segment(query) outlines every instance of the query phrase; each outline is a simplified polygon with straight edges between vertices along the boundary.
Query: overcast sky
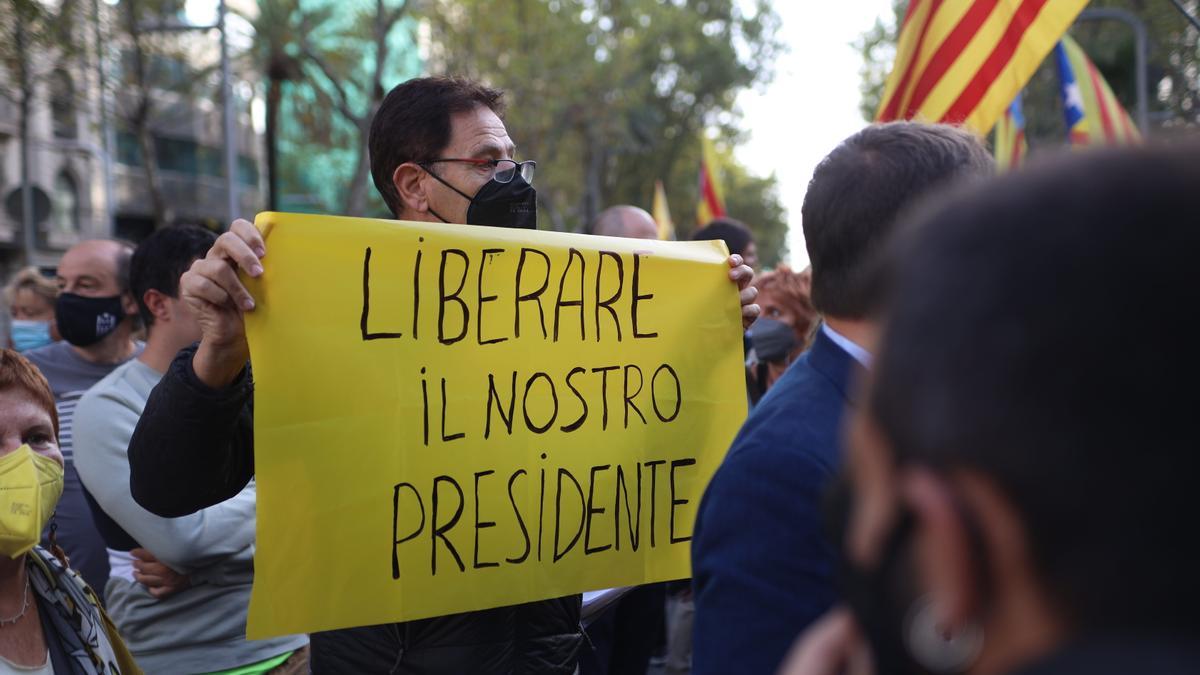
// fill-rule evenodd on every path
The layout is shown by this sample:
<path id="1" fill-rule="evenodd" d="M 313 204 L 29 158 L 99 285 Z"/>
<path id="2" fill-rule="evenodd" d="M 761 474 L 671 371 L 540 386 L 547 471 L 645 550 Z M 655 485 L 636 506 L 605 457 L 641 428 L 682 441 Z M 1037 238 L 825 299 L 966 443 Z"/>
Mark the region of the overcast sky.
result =
<path id="1" fill-rule="evenodd" d="M 781 196 L 789 218 L 789 263 L 800 269 L 808 263 L 801 230 L 800 209 L 808 182 L 817 163 L 841 140 L 866 124 L 858 111 L 861 58 L 850 44 L 878 18 L 891 12 L 889 0 L 861 0 L 830 2 L 810 0 L 777 0 L 775 4 L 782 21 L 780 37 L 790 50 L 777 61 L 775 80 L 761 93 L 747 90 L 737 101 L 744 114 L 743 128 L 751 130 L 750 141 L 737 149 L 737 156 L 759 176 L 775 171 L 779 179 Z"/>

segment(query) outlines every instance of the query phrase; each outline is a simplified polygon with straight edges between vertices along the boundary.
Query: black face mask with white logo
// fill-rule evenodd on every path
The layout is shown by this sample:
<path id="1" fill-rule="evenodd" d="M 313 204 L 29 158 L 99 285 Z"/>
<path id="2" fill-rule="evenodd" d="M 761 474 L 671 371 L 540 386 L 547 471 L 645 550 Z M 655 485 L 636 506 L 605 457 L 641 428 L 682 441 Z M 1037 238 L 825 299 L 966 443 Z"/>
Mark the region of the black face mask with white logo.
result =
<path id="1" fill-rule="evenodd" d="M 67 342 L 78 347 L 86 347 L 98 343 L 114 331 L 125 317 L 121 296 L 97 297 L 87 297 L 69 293 L 61 293 L 57 299 L 55 312 L 58 331 Z"/>
<path id="2" fill-rule="evenodd" d="M 503 183 L 494 179 L 483 185 L 473 198 L 430 171 L 430 175 L 470 202 L 466 217 L 466 224 L 521 229 L 536 229 L 536 192 L 532 185 L 519 175 L 514 176 L 509 182 Z M 450 222 L 431 209 L 431 213 L 444 222 Z"/>

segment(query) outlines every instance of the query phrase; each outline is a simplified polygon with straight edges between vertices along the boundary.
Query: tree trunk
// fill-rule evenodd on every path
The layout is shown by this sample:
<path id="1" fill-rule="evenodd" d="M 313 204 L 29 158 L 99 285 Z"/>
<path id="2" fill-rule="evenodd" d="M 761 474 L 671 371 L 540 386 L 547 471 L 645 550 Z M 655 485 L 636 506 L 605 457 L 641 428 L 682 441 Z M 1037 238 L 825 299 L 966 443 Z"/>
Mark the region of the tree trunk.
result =
<path id="1" fill-rule="evenodd" d="M 279 210 L 279 204 L 278 185 L 279 187 L 277 156 L 278 146 L 277 127 L 282 91 L 282 80 L 273 77 L 269 81 L 268 92 L 266 104 L 265 127 L 266 160 L 267 170 L 267 208 L 270 212 Z"/>
<path id="2" fill-rule="evenodd" d="M 31 160 L 31 136 L 29 127 L 30 111 L 33 89 L 30 73 L 29 53 L 24 26 L 18 20 L 16 34 L 18 44 L 21 97 L 19 109 L 19 130 L 21 153 L 20 163 L 21 169 L 21 221 L 23 240 L 24 265 L 32 265 L 36 243 L 36 234 L 35 230 L 37 223 L 35 218 Z"/>
<path id="3" fill-rule="evenodd" d="M 359 129 L 357 148 L 357 160 L 349 183 L 345 205 L 345 215 L 354 216 L 364 216 L 366 205 L 366 189 L 369 172 L 368 139 L 370 118 L 366 122 L 358 125 Z"/>
<path id="4" fill-rule="evenodd" d="M 139 119 L 135 121 L 135 131 L 142 157 L 143 170 L 145 175 L 152 213 L 155 223 L 155 229 L 160 229 L 170 225 L 174 215 L 166 202 L 163 192 L 153 137 L 149 125 L 148 115 L 140 114 Z"/>
<path id="5" fill-rule="evenodd" d="M 351 120 L 358 129 L 357 159 L 347 192 L 346 211 L 348 215 L 357 216 L 364 215 L 366 209 L 367 187 L 370 174 L 368 143 L 372 121 L 385 94 L 382 84 L 383 72 L 389 56 L 387 37 L 392 28 L 399 19 L 399 14 L 394 15 L 389 14 L 384 0 L 376 0 L 376 9 L 373 24 L 373 32 L 375 55 L 370 85 L 368 91 L 370 99 L 366 113 L 362 118 Z"/>
<path id="6" fill-rule="evenodd" d="M 585 158 L 585 180 L 582 210 L 581 214 L 585 231 L 590 230 L 591 224 L 602 209 L 601 205 L 603 197 L 602 190 L 602 178 L 603 168 L 606 163 L 607 150 L 602 136 L 596 128 L 596 120 L 589 119 L 585 124 L 585 137 L 587 141 L 587 150 Z"/>
<path id="7" fill-rule="evenodd" d="M 538 191 L 537 196 L 539 229 L 550 229 L 554 231 L 567 231 L 566 223 L 562 215 L 555 206 L 556 193 L 548 187 Z M 582 227 L 577 228 L 578 233 L 587 231 Z M 544 226 L 548 218 L 550 227 Z"/>
<path id="8" fill-rule="evenodd" d="M 134 117 L 134 130 L 137 137 L 142 156 L 142 163 L 156 229 L 166 227 L 173 219 L 173 213 L 167 204 L 163 194 L 156 153 L 150 126 L 152 106 L 150 86 L 147 80 L 144 48 L 141 43 L 141 34 L 138 24 L 140 16 L 137 0 L 124 0 L 127 28 L 131 39 L 137 102 L 137 111 Z"/>

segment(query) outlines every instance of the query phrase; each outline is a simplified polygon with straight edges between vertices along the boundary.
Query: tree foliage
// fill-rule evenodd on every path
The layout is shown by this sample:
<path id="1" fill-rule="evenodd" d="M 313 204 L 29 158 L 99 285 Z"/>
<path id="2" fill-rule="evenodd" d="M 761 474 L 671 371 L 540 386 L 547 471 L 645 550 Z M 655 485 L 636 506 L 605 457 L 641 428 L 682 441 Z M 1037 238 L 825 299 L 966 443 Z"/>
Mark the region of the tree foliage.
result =
<path id="1" fill-rule="evenodd" d="M 80 22 L 80 10 L 75 0 L 65 0 L 52 6 L 37 0 L 0 0 L 0 79 L 12 85 L 0 89 L 0 95 L 18 103 L 57 69 L 71 66 L 70 60 L 82 51 L 79 41 L 74 38 L 73 31 Z"/>
<path id="2" fill-rule="evenodd" d="M 413 8 L 407 0 L 342 1 L 336 4 L 337 11 L 329 11 L 334 5 L 324 2 L 313 2 L 303 18 L 298 42 L 302 66 L 321 100 L 328 102 L 349 128 L 347 147 L 354 149 L 349 167 L 343 211 L 350 215 L 365 215 L 371 190 L 369 186 L 369 159 L 367 144 L 371 121 L 386 92 L 402 78 L 394 64 L 405 56 L 396 52 L 398 46 L 402 49 L 411 45 L 411 41 L 397 34 L 412 26 L 405 20 Z"/>
<path id="3" fill-rule="evenodd" d="M 156 228 L 165 227 L 174 220 L 173 209 L 164 194 L 152 129 L 157 110 L 157 92 L 174 84 L 157 72 L 158 57 L 165 57 L 177 62 L 182 62 L 180 41 L 173 38 L 164 40 L 162 34 L 147 30 L 145 26 L 164 23 L 163 19 L 171 16 L 175 3 L 169 1 L 165 4 L 154 0 L 122 0 L 118 8 L 120 16 L 115 25 L 124 45 L 121 74 L 122 88 L 129 93 L 123 102 L 125 121 L 137 139 L 144 174 Z"/>
<path id="4" fill-rule="evenodd" d="M 301 80 L 302 74 L 299 45 L 304 19 L 299 0 L 259 0 L 256 15 L 238 14 L 250 23 L 255 37 L 251 47 L 239 56 L 239 62 L 260 73 L 266 85 L 265 106 L 265 143 L 267 198 L 267 210 L 280 210 L 279 192 L 280 184 L 278 160 L 279 136 L 279 119 L 285 83 Z"/>
<path id="5" fill-rule="evenodd" d="M 416 3 L 405 0 L 259 0 L 257 17 L 251 19 L 257 37 L 251 52 L 251 67 L 264 76 L 270 132 L 268 159 L 275 158 L 274 140 L 278 139 L 279 161 L 272 161 L 271 183 L 279 188 L 281 208 L 336 212 L 351 215 L 386 216 L 386 207 L 370 185 L 367 140 L 371 118 L 388 89 L 419 72 L 414 35 Z"/>
<path id="6" fill-rule="evenodd" d="M 423 71 L 479 78 L 507 91 L 510 107 L 506 121 L 522 156 L 539 160 L 538 186 L 543 227 L 582 232 L 601 209 L 618 203 L 650 206 L 655 180 L 663 180 L 681 238 L 695 228 L 701 134 L 714 136 L 729 215 L 746 221 L 756 232 L 764 260 L 771 263 L 783 255 L 787 223 L 773 176 L 760 176 L 736 162 L 731 149 L 741 140 L 738 93 L 769 82 L 779 46 L 775 36 L 780 21 L 766 0 L 455 0 L 258 0 L 257 12 L 245 17 L 256 33 L 245 53 L 235 56 L 240 78 L 261 82 L 268 106 L 270 186 L 278 186 L 283 208 L 299 206 L 293 194 L 315 195 L 311 209 L 359 215 L 387 214 L 370 185 L 366 144 L 370 122 L 384 94 L 396 84 Z M 212 64 L 197 64 L 181 34 L 146 28 L 180 22 L 183 0 L 122 0 L 106 11 L 114 51 L 122 52 L 112 81 L 123 126 L 138 138 L 156 220 L 163 224 L 173 218 L 156 176 L 152 130 L 169 111 L 163 101 L 218 97 Z M 32 12 L 53 5 L 35 0 L 0 0 Z M 170 89 L 183 96 L 165 99 L 159 94 Z M 182 78 L 170 66 L 182 66 Z"/>
<path id="7" fill-rule="evenodd" d="M 873 120 L 881 102 L 886 82 L 895 58 L 899 27 L 902 21 L 908 0 L 893 0 L 891 15 L 877 17 L 872 27 L 861 35 L 853 44 L 862 55 L 860 111 L 866 121 Z"/>
<path id="8" fill-rule="evenodd" d="M 656 179 L 663 180 L 680 238 L 694 230 L 701 132 L 716 130 L 719 144 L 727 148 L 739 139 L 736 94 L 769 81 L 779 45 L 774 37 L 779 21 L 765 0 L 750 3 L 727 0 L 516 0 L 502 5 L 484 0 L 431 3 L 425 12 L 430 28 L 430 71 L 479 78 L 507 91 L 510 102 L 506 123 L 521 156 L 539 160 L 537 183 L 542 221 L 557 230 L 583 230 L 603 207 L 624 203 L 649 207 Z M 765 259 L 772 263 L 782 255 L 787 222 L 776 193 L 774 177 L 757 178 L 725 152 L 722 163 L 729 216 L 746 220 L 757 233 Z"/>
<path id="9" fill-rule="evenodd" d="M 220 101 L 220 65 L 216 31 L 209 26 L 197 26 L 187 23 L 184 0 L 120 0 L 108 6 L 96 20 L 100 21 L 103 35 L 102 68 L 109 76 L 105 85 L 109 90 L 98 94 L 112 99 L 113 124 L 119 131 L 131 134 L 136 141 L 137 163 L 142 174 L 149 200 L 148 208 L 157 229 L 176 222 L 176 211 L 164 188 L 160 165 L 159 134 L 191 119 L 199 101 Z"/>
<path id="10" fill-rule="evenodd" d="M 34 0 L 0 0 L 0 81 L 10 86 L 0 88 L 0 95 L 15 103 L 21 158 L 21 217 L 25 241 L 30 242 L 31 233 L 36 228 L 32 172 L 32 144 L 31 121 L 37 91 L 44 86 L 49 90 L 51 108 L 63 104 L 61 97 L 74 98 L 76 94 L 69 85 L 70 79 L 65 73 L 70 67 L 72 57 L 79 52 L 78 42 L 72 39 L 72 29 L 77 23 L 78 8 L 73 0 L 64 0 L 54 9 Z M 74 101 L 66 101 L 68 107 L 74 107 Z"/>

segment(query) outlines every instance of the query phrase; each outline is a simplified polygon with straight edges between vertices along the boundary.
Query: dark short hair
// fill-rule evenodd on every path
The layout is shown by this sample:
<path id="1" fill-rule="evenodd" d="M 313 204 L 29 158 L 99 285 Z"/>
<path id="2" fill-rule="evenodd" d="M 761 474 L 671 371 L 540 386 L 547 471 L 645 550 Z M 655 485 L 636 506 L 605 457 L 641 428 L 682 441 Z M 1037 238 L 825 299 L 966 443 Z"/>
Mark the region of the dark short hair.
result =
<path id="1" fill-rule="evenodd" d="M 1174 148 L 1087 152 L 1009 176 L 948 200 L 903 226 L 887 254 L 889 297 L 869 408 L 901 463 L 919 463 L 940 470 L 970 470 L 987 477 L 1011 502 L 1027 535 L 1033 563 L 1049 600 L 1080 628 L 1088 630 L 1200 627 L 1200 541 L 1194 535 L 1200 455 L 1195 419 L 1200 403 L 1200 352 L 1196 348 L 1195 314 L 1200 305 L 1195 259 L 1200 247 L 1196 194 L 1200 181 L 1200 144 Z"/>
<path id="2" fill-rule="evenodd" d="M 152 325 L 155 319 L 144 300 L 145 292 L 154 289 L 173 299 L 178 297 L 180 276 L 189 268 L 193 261 L 204 256 L 217 239 L 214 233 L 201 227 L 189 225 L 163 228 L 154 232 L 138 246 L 132 257 L 129 276 L 131 289 L 138 305 L 140 315 L 145 325 Z"/>
<path id="3" fill-rule="evenodd" d="M 451 115 L 484 106 L 501 115 L 504 109 L 503 92 L 466 79 L 447 77 L 428 77 L 411 79 L 395 87 L 385 96 L 372 121 L 368 143 L 372 178 L 377 189 L 393 214 L 398 216 L 403 206 L 393 183 L 393 175 L 397 167 L 407 162 L 421 162 L 436 159 L 451 141 Z"/>
<path id="4" fill-rule="evenodd" d="M 720 240 L 724 241 L 731 254 L 742 255 L 754 240 L 750 230 L 743 222 L 727 217 L 717 217 L 693 233 L 691 237 L 692 241 Z"/>
<path id="5" fill-rule="evenodd" d="M 893 122 L 870 125 L 844 141 L 819 163 L 810 182 L 802 206 L 802 226 L 813 270 L 812 299 L 819 312 L 836 317 L 859 319 L 869 315 L 874 303 L 865 279 L 900 213 L 920 198 L 958 178 L 991 175 L 995 164 L 979 139 L 961 128 L 913 122 Z"/>

